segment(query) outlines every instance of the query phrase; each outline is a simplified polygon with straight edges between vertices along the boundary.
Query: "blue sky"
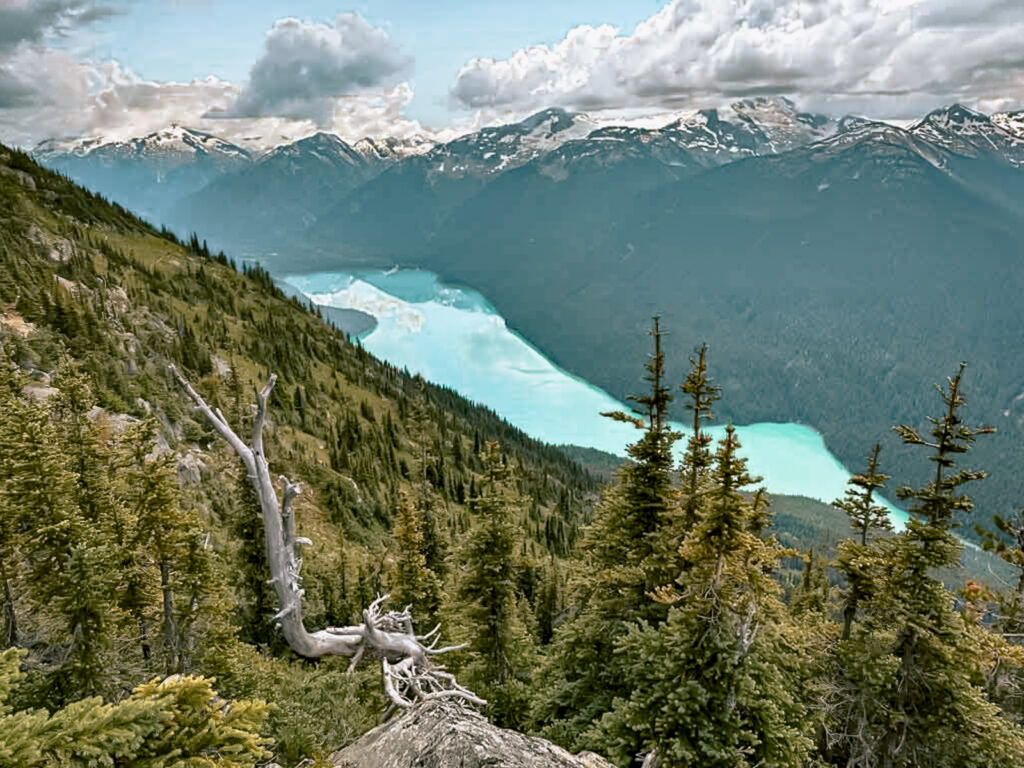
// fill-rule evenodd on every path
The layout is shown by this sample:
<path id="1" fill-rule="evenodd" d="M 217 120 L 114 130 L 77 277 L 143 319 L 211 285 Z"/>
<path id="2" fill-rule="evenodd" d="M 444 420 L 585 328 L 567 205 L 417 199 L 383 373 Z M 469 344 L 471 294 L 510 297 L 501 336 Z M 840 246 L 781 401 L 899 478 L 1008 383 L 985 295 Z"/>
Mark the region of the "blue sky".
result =
<path id="1" fill-rule="evenodd" d="M 361 3 L 212 0 L 0 0 L 0 140 L 29 147 L 43 138 L 89 136 L 127 139 L 177 122 L 260 147 L 324 129 L 353 140 L 366 136 L 429 134 L 439 139 L 553 106 L 585 111 L 599 118 L 646 115 L 666 116 L 761 95 L 787 96 L 806 110 L 884 118 L 912 118 L 957 101 L 990 113 L 1024 108 L 1024 2 L 1013 0 L 481 0 L 387 0 Z"/>

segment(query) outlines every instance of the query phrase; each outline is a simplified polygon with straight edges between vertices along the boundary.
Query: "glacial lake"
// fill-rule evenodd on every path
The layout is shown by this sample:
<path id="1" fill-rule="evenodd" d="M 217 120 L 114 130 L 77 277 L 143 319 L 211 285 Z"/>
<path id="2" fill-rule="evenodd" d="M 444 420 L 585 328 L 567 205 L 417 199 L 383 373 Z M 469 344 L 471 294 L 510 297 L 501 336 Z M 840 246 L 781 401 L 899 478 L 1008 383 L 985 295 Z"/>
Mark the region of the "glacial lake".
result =
<path id="1" fill-rule="evenodd" d="M 586 446 L 625 456 L 625 446 L 638 439 L 637 429 L 601 416 L 601 412 L 630 409 L 600 389 L 554 365 L 533 346 L 510 329 L 483 296 L 469 289 L 446 286 L 432 273 L 419 270 L 394 270 L 386 272 L 330 272 L 287 276 L 283 280 L 320 305 L 359 310 L 377 318 L 377 327 L 360 340 L 366 349 L 379 358 L 455 390 L 470 399 L 486 405 L 526 433 L 547 443 Z M 763 476 L 769 492 L 805 496 L 827 502 L 843 496 L 850 474 L 827 449 L 820 434 L 808 426 L 792 423 L 762 423 L 736 426 L 750 473 Z M 907 515 L 890 506 L 895 522 L 901 526 Z M 724 425 L 708 428 L 717 440 L 724 432 Z M 684 425 L 674 424 L 679 431 L 686 433 Z"/>

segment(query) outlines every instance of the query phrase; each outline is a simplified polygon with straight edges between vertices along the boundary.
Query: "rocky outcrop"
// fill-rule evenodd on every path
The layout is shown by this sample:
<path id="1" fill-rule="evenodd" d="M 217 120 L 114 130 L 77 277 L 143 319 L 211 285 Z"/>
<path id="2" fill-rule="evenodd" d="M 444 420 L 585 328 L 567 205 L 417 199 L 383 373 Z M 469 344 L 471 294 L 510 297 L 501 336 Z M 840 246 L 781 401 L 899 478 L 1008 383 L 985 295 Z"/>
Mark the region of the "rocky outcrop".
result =
<path id="1" fill-rule="evenodd" d="M 545 740 L 494 726 L 473 708 L 453 700 L 442 699 L 421 703 L 366 734 L 360 739 L 332 756 L 331 764 L 338 768 L 613 768 L 611 763 L 593 753 L 574 755 Z"/>

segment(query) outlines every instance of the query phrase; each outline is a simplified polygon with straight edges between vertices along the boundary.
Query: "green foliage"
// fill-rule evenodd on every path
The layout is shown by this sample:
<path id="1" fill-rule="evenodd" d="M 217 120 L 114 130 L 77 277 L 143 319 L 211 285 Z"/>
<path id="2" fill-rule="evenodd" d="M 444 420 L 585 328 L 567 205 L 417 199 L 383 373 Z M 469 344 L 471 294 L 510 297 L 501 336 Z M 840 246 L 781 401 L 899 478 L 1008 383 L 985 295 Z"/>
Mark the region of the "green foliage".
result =
<path id="1" fill-rule="evenodd" d="M 267 714 L 267 704 L 257 701 L 226 702 L 218 698 L 208 679 L 177 676 L 141 685 L 127 698 L 115 704 L 104 704 L 100 698 L 88 698 L 72 703 L 52 714 L 39 710 L 13 710 L 5 702 L 21 676 L 18 669 L 21 652 L 11 648 L 0 655 L 0 764 L 28 768 L 57 765 L 122 766 L 126 768 L 165 768 L 192 766 L 196 768 L 250 768 L 271 755 L 266 748 L 269 742 L 259 733 Z"/>
<path id="2" fill-rule="evenodd" d="M 598 725 L 596 736 L 615 760 L 625 765 L 636 753 L 635 743 L 656 751 L 668 765 L 737 766 L 803 766 L 810 748 L 805 707 L 796 692 L 800 657 L 785 636 L 785 611 L 778 597 L 779 586 L 772 576 L 784 551 L 771 540 L 763 540 L 758 501 L 745 498 L 739 490 L 757 480 L 747 474 L 734 430 L 729 426 L 715 456 L 714 485 L 694 527 L 679 549 L 684 564 L 674 587 L 661 590 L 657 599 L 673 605 L 666 624 L 636 629 L 620 643 L 620 653 L 630 660 L 628 673 L 631 690 Z"/>
<path id="3" fill-rule="evenodd" d="M 457 613 L 452 619 L 466 636 L 469 660 L 463 672 L 468 686 L 488 700 L 487 710 L 496 722 L 507 727 L 525 727 L 529 720 L 529 683 L 535 659 L 534 641 L 526 621 L 525 598 L 518 584 L 519 556 L 522 541 L 516 523 L 524 500 L 515 489 L 505 458 L 496 442 L 487 442 L 483 459 L 486 473 L 479 497 L 470 500 L 475 523 L 456 553 L 455 601 Z"/>
<path id="4" fill-rule="evenodd" d="M 849 639 L 839 645 L 838 712 L 832 758 L 852 766 L 989 765 L 1011 764 L 1024 755 L 1024 731 L 1005 718 L 980 685 L 990 654 L 978 641 L 978 635 L 953 608 L 954 598 L 933 574 L 934 569 L 956 565 L 961 545 L 951 532 L 955 511 L 970 512 L 973 503 L 960 486 L 984 477 L 984 472 L 956 468 L 956 458 L 966 452 L 976 436 L 992 430 L 965 426 L 959 413 L 965 401 L 961 388 L 963 365 L 941 393 L 945 409 L 942 417 L 932 418 L 931 443 L 909 425 L 895 428 L 907 443 L 930 448 L 935 477 L 921 488 L 900 488 L 899 497 L 914 501 L 905 532 L 873 542 L 860 557 L 857 570 L 873 587 L 861 601 L 863 618 Z"/>
<path id="5" fill-rule="evenodd" d="M 886 508 L 874 502 L 874 492 L 883 488 L 888 476 L 878 473 L 878 458 L 881 446 L 876 443 L 868 460 L 868 467 L 865 473 L 852 476 L 844 498 L 833 502 L 834 507 L 847 513 L 853 531 L 860 541 L 846 540 L 840 544 L 836 565 L 846 578 L 847 584 L 843 610 L 843 625 L 842 640 L 848 640 L 856 616 L 858 604 L 871 596 L 873 588 L 871 576 L 873 559 L 868 543 L 872 535 L 893 530 Z"/>

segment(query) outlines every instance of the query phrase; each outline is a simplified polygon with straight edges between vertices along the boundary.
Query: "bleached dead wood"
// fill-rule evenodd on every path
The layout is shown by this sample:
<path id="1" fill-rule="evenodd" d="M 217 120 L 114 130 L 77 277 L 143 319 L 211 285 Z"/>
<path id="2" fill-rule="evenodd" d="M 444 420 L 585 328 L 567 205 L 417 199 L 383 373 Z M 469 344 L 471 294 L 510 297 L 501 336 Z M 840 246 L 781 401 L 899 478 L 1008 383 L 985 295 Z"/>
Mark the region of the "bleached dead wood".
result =
<path id="1" fill-rule="evenodd" d="M 205 418 L 241 459 L 260 503 L 270 570 L 280 608 L 275 617 L 290 647 L 299 655 L 309 658 L 340 656 L 351 658 L 350 671 L 366 656 L 382 662 L 385 689 L 394 705 L 405 708 L 422 699 L 456 698 L 480 705 L 486 703 L 458 683 L 433 657 L 457 650 L 463 646 L 438 647 L 439 627 L 424 636 L 415 635 L 409 606 L 401 611 L 381 611 L 387 595 L 381 596 L 363 611 L 363 624 L 343 627 L 330 627 L 311 633 L 305 628 L 302 615 L 301 548 L 312 545 L 311 540 L 296 536 L 293 502 L 301 491 L 300 486 L 284 477 L 280 478 L 282 493 L 279 501 L 265 453 L 263 437 L 269 396 L 278 379 L 274 373 L 257 396 L 256 413 L 251 444 L 247 444 L 238 436 L 218 409 L 213 409 L 172 364 L 171 372 Z"/>

